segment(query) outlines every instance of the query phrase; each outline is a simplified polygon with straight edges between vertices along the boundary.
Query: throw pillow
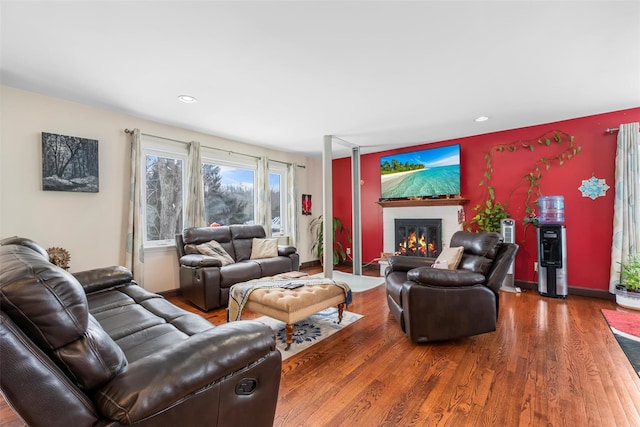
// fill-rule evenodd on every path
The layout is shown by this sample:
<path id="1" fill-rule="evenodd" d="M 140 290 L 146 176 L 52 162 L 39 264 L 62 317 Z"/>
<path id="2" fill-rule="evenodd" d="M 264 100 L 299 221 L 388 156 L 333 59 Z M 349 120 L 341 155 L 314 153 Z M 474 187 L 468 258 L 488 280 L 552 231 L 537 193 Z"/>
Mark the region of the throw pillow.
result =
<path id="1" fill-rule="evenodd" d="M 432 268 L 441 269 L 448 269 L 448 261 L 446 260 L 437 260 L 432 264 Z"/>
<path id="2" fill-rule="evenodd" d="M 203 243 L 196 246 L 197 251 L 203 255 L 207 255 L 220 260 L 223 266 L 235 263 L 235 261 L 217 241 L 213 240 L 206 243 Z"/>
<path id="3" fill-rule="evenodd" d="M 269 258 L 278 256 L 278 242 L 277 238 L 266 238 L 262 239 L 258 238 L 253 238 L 252 243 L 252 250 L 250 258 L 251 259 Z"/>
<path id="4" fill-rule="evenodd" d="M 453 270 L 457 269 L 461 259 L 464 248 L 461 246 L 450 248 L 452 247 L 443 248 L 433 265 L 436 268 L 443 268 L 443 265 L 446 265 L 448 269 Z M 440 267 L 436 267 L 437 264 Z"/>

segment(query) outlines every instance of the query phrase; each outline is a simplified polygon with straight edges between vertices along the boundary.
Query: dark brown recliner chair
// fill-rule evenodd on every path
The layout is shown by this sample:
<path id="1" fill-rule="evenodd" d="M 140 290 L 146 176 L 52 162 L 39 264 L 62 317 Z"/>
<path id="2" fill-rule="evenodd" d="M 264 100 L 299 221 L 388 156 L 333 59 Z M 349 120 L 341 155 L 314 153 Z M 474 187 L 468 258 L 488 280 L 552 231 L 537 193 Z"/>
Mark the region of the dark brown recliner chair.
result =
<path id="1" fill-rule="evenodd" d="M 477 233 L 458 231 L 452 236 L 450 247 L 464 246 L 461 262 L 456 270 L 447 270 L 432 268 L 434 259 L 400 256 L 391 257 L 386 272 L 386 286 L 389 309 L 400 325 L 401 329 L 416 343 L 449 340 L 495 331 L 498 317 L 499 290 L 518 249 L 518 244 L 504 243 L 500 233 Z"/>

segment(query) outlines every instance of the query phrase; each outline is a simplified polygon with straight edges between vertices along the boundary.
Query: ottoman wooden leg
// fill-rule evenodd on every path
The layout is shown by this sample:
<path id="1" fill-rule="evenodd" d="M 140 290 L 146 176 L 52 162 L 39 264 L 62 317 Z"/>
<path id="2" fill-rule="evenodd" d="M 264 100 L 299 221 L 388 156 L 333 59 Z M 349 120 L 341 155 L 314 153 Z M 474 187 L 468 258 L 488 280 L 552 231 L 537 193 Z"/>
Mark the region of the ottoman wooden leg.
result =
<path id="1" fill-rule="evenodd" d="M 337 323 L 340 324 L 343 317 L 344 303 L 342 303 L 338 305 L 338 319 L 339 319 Z"/>
<path id="2" fill-rule="evenodd" d="M 293 336 L 294 326 L 293 324 L 286 324 L 286 344 L 285 351 L 289 349 L 291 345 Z"/>

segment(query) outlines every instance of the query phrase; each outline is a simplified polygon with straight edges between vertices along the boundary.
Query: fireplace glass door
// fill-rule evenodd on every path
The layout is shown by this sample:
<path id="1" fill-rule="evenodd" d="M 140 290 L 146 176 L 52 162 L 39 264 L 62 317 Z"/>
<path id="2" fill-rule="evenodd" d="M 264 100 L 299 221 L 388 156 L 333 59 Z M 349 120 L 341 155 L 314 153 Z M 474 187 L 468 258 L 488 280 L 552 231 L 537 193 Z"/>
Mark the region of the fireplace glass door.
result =
<path id="1" fill-rule="evenodd" d="M 406 256 L 430 257 L 434 258 L 438 256 L 441 251 L 442 244 L 441 241 L 442 232 L 440 219 L 395 219 L 396 250 L 396 254 Z"/>

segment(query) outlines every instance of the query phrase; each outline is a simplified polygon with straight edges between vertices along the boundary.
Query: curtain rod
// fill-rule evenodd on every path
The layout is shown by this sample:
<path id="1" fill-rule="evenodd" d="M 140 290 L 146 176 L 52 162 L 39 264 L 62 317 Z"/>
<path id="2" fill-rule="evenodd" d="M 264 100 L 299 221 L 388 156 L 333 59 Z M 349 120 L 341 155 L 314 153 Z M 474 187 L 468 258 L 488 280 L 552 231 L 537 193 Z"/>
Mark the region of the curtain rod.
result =
<path id="1" fill-rule="evenodd" d="M 242 156 L 251 157 L 249 158 L 259 159 L 259 157 L 243 153 L 237 152 L 230 150 L 226 150 L 206 145 L 202 145 L 203 147 L 211 149 L 230 154 L 234 154 Z M 165 140 L 179 143 L 184 144 L 189 144 L 189 142 L 174 139 L 160 136 L 141 132 L 141 135 L 152 137 Z M 291 163 L 273 159 L 268 158 L 269 161 L 282 164 L 290 165 Z M 133 130 L 126 128 L 123 131 L 127 134 L 133 134 Z M 306 168 L 306 165 L 296 165 L 301 168 Z"/>
<path id="2" fill-rule="evenodd" d="M 619 131 L 619 128 L 607 128 L 606 130 L 605 128 L 605 133 L 611 134 Z"/>

